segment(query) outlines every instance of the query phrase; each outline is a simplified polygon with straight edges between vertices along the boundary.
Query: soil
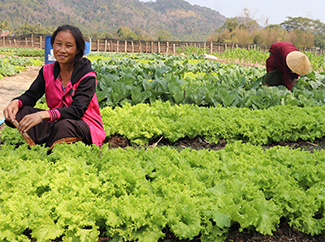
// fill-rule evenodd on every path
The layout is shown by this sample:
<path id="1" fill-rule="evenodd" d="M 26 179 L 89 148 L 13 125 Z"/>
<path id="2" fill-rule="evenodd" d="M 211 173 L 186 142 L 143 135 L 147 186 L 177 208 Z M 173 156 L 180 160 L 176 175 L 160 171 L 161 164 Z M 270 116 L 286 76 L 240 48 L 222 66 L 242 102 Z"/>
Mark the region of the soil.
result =
<path id="1" fill-rule="evenodd" d="M 2 79 L 0 79 L 0 120 L 4 118 L 3 113 L 3 109 L 9 104 L 12 99 L 18 96 L 25 91 L 26 91 L 37 76 L 40 69 L 40 67 L 38 66 L 29 66 L 26 71 L 24 71 L 13 76 L 7 77 L 7 76 Z"/>
<path id="2" fill-rule="evenodd" d="M 279 226 L 272 236 L 268 235 L 263 235 L 255 231 L 244 231 L 240 232 L 238 227 L 234 225 L 231 229 L 229 234 L 225 242 L 250 242 L 254 241 L 273 242 L 325 242 L 325 236 L 313 236 L 302 233 L 290 227 L 286 221 L 280 221 Z M 27 70 L 13 76 L 0 79 L 0 121 L 3 117 L 2 110 L 8 105 L 11 99 L 19 95 L 26 90 L 37 76 L 40 67 L 28 67 Z M 216 150 L 224 148 L 227 143 L 225 140 L 220 140 L 217 144 L 209 143 L 201 137 L 198 137 L 193 139 L 185 138 L 174 143 L 171 143 L 162 137 L 154 141 L 149 146 L 149 147 L 166 145 L 174 147 L 178 149 L 188 148 L 189 147 L 195 149 L 205 149 Z M 325 146 L 325 138 L 317 140 L 313 143 L 307 141 L 289 142 L 282 142 L 264 147 L 267 148 L 277 145 L 284 146 L 288 146 L 293 149 L 300 149 L 312 151 L 316 149 L 323 149 Z M 104 146 L 106 145 L 111 149 L 120 147 L 124 148 L 131 145 L 129 141 L 125 138 L 120 136 L 114 136 L 106 139 Z M 166 238 L 160 241 L 163 242 L 191 242 L 188 240 L 179 240 L 168 233 L 166 233 Z M 100 238 L 98 242 L 105 242 L 110 241 L 108 238 Z M 193 242 L 200 241 L 199 237 L 192 240 Z"/>

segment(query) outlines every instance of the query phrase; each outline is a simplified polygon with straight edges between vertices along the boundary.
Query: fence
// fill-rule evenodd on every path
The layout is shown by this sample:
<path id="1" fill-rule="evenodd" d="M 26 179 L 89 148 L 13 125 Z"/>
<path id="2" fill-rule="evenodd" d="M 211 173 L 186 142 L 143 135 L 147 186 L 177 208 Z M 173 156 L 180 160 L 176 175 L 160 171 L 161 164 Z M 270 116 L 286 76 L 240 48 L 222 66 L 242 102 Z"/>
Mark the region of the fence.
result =
<path id="1" fill-rule="evenodd" d="M 244 48 L 251 49 L 268 50 L 270 46 L 262 45 L 247 45 L 231 43 L 219 43 L 210 41 L 208 42 L 196 42 L 174 41 L 160 41 L 130 40 L 106 39 L 98 39 L 92 40 L 91 47 L 91 51 L 112 52 L 118 52 L 137 53 L 141 52 L 148 53 L 154 53 L 175 54 L 181 50 L 187 47 L 203 48 L 205 50 L 209 53 L 218 52 L 222 52 L 230 48 Z"/>
<path id="2" fill-rule="evenodd" d="M 205 50 L 209 53 L 218 52 L 223 52 L 228 49 L 238 48 L 253 49 L 257 50 L 268 51 L 270 47 L 269 45 L 244 44 L 232 43 L 220 43 L 211 41 L 205 42 L 176 41 L 157 41 L 135 40 L 107 39 L 91 39 L 91 51 L 110 52 L 117 52 L 138 53 L 142 52 L 147 53 L 175 54 L 187 47 L 203 48 Z M 45 49 L 45 36 L 36 36 L 31 35 L 30 37 L 4 37 L 0 38 L 0 47 L 27 48 Z M 297 48 L 306 51 L 311 51 L 317 54 L 323 54 L 324 50 L 315 48 L 311 49 L 305 48 Z"/>
<path id="3" fill-rule="evenodd" d="M 29 48 L 44 49 L 45 47 L 45 35 L 44 37 L 42 36 L 34 37 L 32 34 L 31 37 L 1 37 L 0 40 L 0 47 L 4 47 L 23 48 Z"/>

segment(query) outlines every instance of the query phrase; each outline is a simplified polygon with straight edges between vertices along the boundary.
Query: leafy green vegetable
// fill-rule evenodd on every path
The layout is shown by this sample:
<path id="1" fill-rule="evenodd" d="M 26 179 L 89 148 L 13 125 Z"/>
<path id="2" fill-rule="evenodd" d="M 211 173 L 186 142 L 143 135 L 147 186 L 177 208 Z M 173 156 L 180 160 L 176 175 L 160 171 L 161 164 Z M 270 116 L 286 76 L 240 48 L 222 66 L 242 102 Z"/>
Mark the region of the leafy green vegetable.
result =
<path id="1" fill-rule="evenodd" d="M 133 241 L 158 241 L 165 236 L 166 228 L 178 239 L 192 239 L 200 235 L 202 241 L 223 241 L 232 225 L 237 224 L 241 230 L 255 229 L 261 233 L 272 235 L 282 218 L 288 219 L 289 224 L 300 231 L 316 235 L 325 233 L 324 220 L 315 217 L 315 213 L 324 214 L 325 151 L 311 153 L 298 150 L 292 150 L 287 147 L 275 147 L 267 150 L 253 145 L 236 142 L 227 145 L 224 149 L 216 151 L 184 149 L 180 151 L 168 147 L 148 149 L 110 149 L 106 147 L 87 146 L 80 142 L 75 144 L 63 144 L 55 146 L 51 154 L 47 156 L 47 149 L 41 146 L 34 146 L 27 150 L 27 144 L 16 149 L 10 145 L 1 145 L 0 158 L 0 239 L 4 241 L 30 241 L 30 237 L 38 241 L 46 241 L 58 239 L 65 241 L 97 241 L 99 235 L 108 237 L 114 240 Z"/>

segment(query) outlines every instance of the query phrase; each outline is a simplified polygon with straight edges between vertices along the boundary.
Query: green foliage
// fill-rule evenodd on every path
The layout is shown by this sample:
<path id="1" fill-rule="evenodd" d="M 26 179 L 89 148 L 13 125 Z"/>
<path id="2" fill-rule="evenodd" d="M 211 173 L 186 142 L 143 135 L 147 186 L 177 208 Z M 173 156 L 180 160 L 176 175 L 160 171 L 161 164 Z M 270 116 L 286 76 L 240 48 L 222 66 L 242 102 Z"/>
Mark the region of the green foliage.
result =
<path id="1" fill-rule="evenodd" d="M 1 57 L 0 59 L 0 74 L 4 76 L 10 76 L 16 74 L 15 67 L 15 66 L 10 64 L 10 63 L 5 60 L 4 61 Z"/>
<path id="2" fill-rule="evenodd" d="M 141 103 L 151 103 L 157 100 L 168 101 L 172 104 L 193 104 L 210 107 L 221 105 L 225 107 L 243 107 L 255 109 L 263 109 L 279 105 L 293 105 L 302 107 L 324 105 L 325 97 L 321 94 L 324 89 L 325 73 L 313 71 L 306 75 L 299 78 L 291 93 L 284 86 L 274 87 L 264 87 L 265 67 L 244 67 L 237 64 L 224 64 L 204 59 L 202 55 L 192 54 L 188 57 L 156 54 L 145 55 L 141 54 L 125 55 L 127 54 L 93 53 L 89 57 L 98 76 L 97 96 L 101 107 L 109 106 L 113 107 L 122 106 L 126 103 L 136 104 Z M 217 56 L 221 58 L 258 63 L 267 58 L 268 54 L 262 51 L 237 49 L 229 50 Z M 313 66 L 321 69 L 324 57 L 319 57 L 313 54 L 308 54 Z"/>
<path id="3" fill-rule="evenodd" d="M 126 137 L 133 143 L 141 145 L 148 144 L 153 140 L 163 136 L 173 143 L 184 137 L 194 138 L 197 137 L 203 137 L 210 142 L 215 143 L 222 139 L 229 141 L 238 140 L 256 145 L 265 145 L 283 141 L 289 141 L 294 142 L 299 139 L 313 141 L 318 138 L 322 138 L 325 133 L 325 128 L 324 109 L 320 106 L 300 108 L 294 105 L 276 106 L 264 110 L 260 109 L 256 109 L 238 108 L 234 107 L 230 108 L 216 107 L 212 108 L 200 107 L 196 105 L 172 105 L 168 102 L 164 102 L 158 101 L 150 105 L 146 104 L 140 104 L 133 106 L 126 104 L 121 108 L 117 107 L 113 109 L 109 107 L 102 108 L 102 112 L 104 126 L 107 136 L 118 135 Z M 251 100 L 258 105 L 265 105 L 264 102 L 272 102 L 263 100 Z M 225 97 L 227 102 L 233 102 L 232 97 Z M 288 102 L 292 101 L 289 97 Z"/>
<path id="4" fill-rule="evenodd" d="M 41 50 L 31 49 L 32 50 L 20 48 L 22 49 L 6 48 L 0 48 L 0 53 L 2 53 L 11 57 L 4 57 L 0 58 L 0 79 L 2 75 L 3 76 L 11 76 L 22 71 L 26 70 L 26 66 L 30 66 L 34 65 L 39 66 L 43 65 L 44 61 L 43 59 L 37 58 L 32 58 L 16 57 L 19 56 L 38 56 L 42 52 L 44 57 L 44 50 L 39 51 Z"/>
<path id="5" fill-rule="evenodd" d="M 24 144 L 25 142 L 25 141 L 21 134 L 20 135 L 18 131 L 19 130 L 7 127 L 1 131 L 1 135 L 0 137 L 2 142 L 9 145 L 15 145 Z"/>
<path id="6" fill-rule="evenodd" d="M 169 31 L 165 30 L 159 30 L 157 33 L 157 40 L 160 41 L 167 41 L 173 39 L 173 37 L 171 33 Z"/>
<path id="7" fill-rule="evenodd" d="M 55 6 L 43 0 L 26 0 L 22 1 L 14 0 L 5 0 L 1 2 L 1 10 L 7 14 L 1 16 L 3 21 L 10 23 L 15 34 L 19 36 L 33 33 L 36 34 L 51 34 L 57 26 L 68 23 L 79 27 L 86 36 L 90 36 L 97 32 L 96 36 L 109 33 L 116 33 L 121 27 L 126 27 L 132 31 L 131 35 L 128 39 L 138 37 L 140 31 L 142 37 L 149 39 L 161 37 L 161 36 L 173 38 L 168 40 L 205 41 L 208 35 L 213 32 L 215 28 L 223 24 L 226 18 L 216 11 L 206 8 L 199 8 L 184 1 L 153 1 L 149 2 L 116 0 L 112 1 L 106 0 L 91 1 L 83 0 L 78 1 L 70 0 L 67 1 L 59 0 Z M 159 34 L 160 30 L 165 30 L 169 32 L 168 36 Z M 164 19 L 168 21 L 162 21 Z"/>
<path id="8" fill-rule="evenodd" d="M 193 46 L 187 46 L 185 47 L 177 47 L 176 52 L 178 54 L 182 54 L 182 53 L 188 56 L 191 55 L 203 55 L 209 52 L 208 48 L 204 49 L 205 48 L 200 48 Z"/>
<path id="9" fill-rule="evenodd" d="M 14 57 L 44 57 L 44 50 L 42 49 L 23 48 L 14 48 L 4 47 L 0 47 L 0 53 L 5 55 L 9 55 Z"/>
<path id="10" fill-rule="evenodd" d="M 121 27 L 117 30 L 116 35 L 119 37 L 117 38 L 128 40 L 135 40 L 137 39 L 137 35 L 130 29 L 126 27 Z"/>
<path id="11" fill-rule="evenodd" d="M 270 53 L 264 51 L 251 49 L 249 50 L 242 48 L 229 48 L 222 52 L 217 52 L 213 53 L 215 56 L 221 59 L 225 59 L 229 61 L 237 62 L 242 63 L 240 62 L 248 63 L 252 63 L 256 64 L 265 65 L 266 61 L 266 60 L 269 56 Z"/>
<path id="12" fill-rule="evenodd" d="M 315 218 L 315 213 L 324 214 L 324 167 L 325 153 L 322 151 L 314 153 L 292 150 L 284 146 L 267 150 L 251 145 L 237 142 L 227 145 L 225 149 L 216 151 L 186 149 L 179 151 L 168 147 L 148 149 L 109 149 L 105 146 L 100 150 L 94 146 L 86 146 L 81 143 L 55 146 L 51 154 L 46 156 L 47 151 L 44 147 L 36 146 L 29 149 L 24 145 L 15 150 L 10 146 L 2 145 L 0 151 L 0 183 L 2 190 L 0 197 L 0 239 L 4 241 L 30 241 L 30 237 L 38 241 L 47 241 L 59 239 L 63 241 L 96 241 L 101 231 L 113 241 L 158 241 L 163 238 L 167 229 L 178 239 L 190 240 L 200 235 L 202 241 L 223 241 L 232 225 L 238 225 L 241 231 L 255 229 L 263 234 L 272 235 L 282 218 L 287 219 L 289 224 L 300 231 L 314 235 L 324 233 L 324 219 Z"/>
<path id="13" fill-rule="evenodd" d="M 98 99 L 107 106 L 101 110 L 105 130 L 108 136 L 116 134 L 126 137 L 134 144 L 144 145 L 161 136 L 173 142 L 185 137 L 200 137 L 215 143 L 224 138 L 229 143 L 224 149 L 216 151 L 211 150 L 173 149 L 167 146 L 149 149 L 144 148 L 110 149 L 106 144 L 100 149 L 96 146 L 87 146 L 82 143 L 56 145 L 48 156 L 48 148 L 38 145 L 28 148 L 18 130 L 7 127 L 1 132 L 0 161 L 0 241 L 49 241 L 53 240 L 72 241 L 96 241 L 100 235 L 108 237 L 114 241 L 136 241 L 153 242 L 161 240 L 167 231 L 180 240 L 190 240 L 197 237 L 206 242 L 224 241 L 231 227 L 238 226 L 240 231 L 254 230 L 271 236 L 282 219 L 286 219 L 291 226 L 299 231 L 313 235 L 325 234 L 324 204 L 325 154 L 324 150 L 311 152 L 280 147 L 265 149 L 257 146 L 281 141 L 314 140 L 325 136 L 324 90 L 324 73 L 313 72 L 301 77 L 292 92 L 283 87 L 263 87 L 263 70 L 258 68 L 243 68 L 236 64 L 224 65 L 216 62 L 206 61 L 199 55 L 193 55 L 189 58 L 179 56 L 134 54 L 125 58 L 124 54 L 101 54 L 89 56 L 98 75 Z M 22 65 L 20 58 L 4 58 L 3 64 L 13 63 L 15 67 Z M 38 103 L 37 107 L 46 109 L 46 105 Z"/>

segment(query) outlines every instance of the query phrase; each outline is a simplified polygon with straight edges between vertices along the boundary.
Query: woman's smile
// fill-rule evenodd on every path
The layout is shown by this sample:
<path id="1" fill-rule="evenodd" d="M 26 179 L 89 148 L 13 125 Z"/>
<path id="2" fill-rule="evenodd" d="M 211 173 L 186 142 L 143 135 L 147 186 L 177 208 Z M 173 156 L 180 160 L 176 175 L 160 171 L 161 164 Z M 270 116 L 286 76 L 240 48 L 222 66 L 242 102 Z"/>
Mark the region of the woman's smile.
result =
<path id="1" fill-rule="evenodd" d="M 67 65 L 73 64 L 74 59 L 77 53 L 77 48 L 75 40 L 72 34 L 68 31 L 62 31 L 57 34 L 57 35 L 54 41 L 53 46 L 53 52 L 56 59 L 59 63 L 60 65 L 64 65 L 69 64 Z"/>

